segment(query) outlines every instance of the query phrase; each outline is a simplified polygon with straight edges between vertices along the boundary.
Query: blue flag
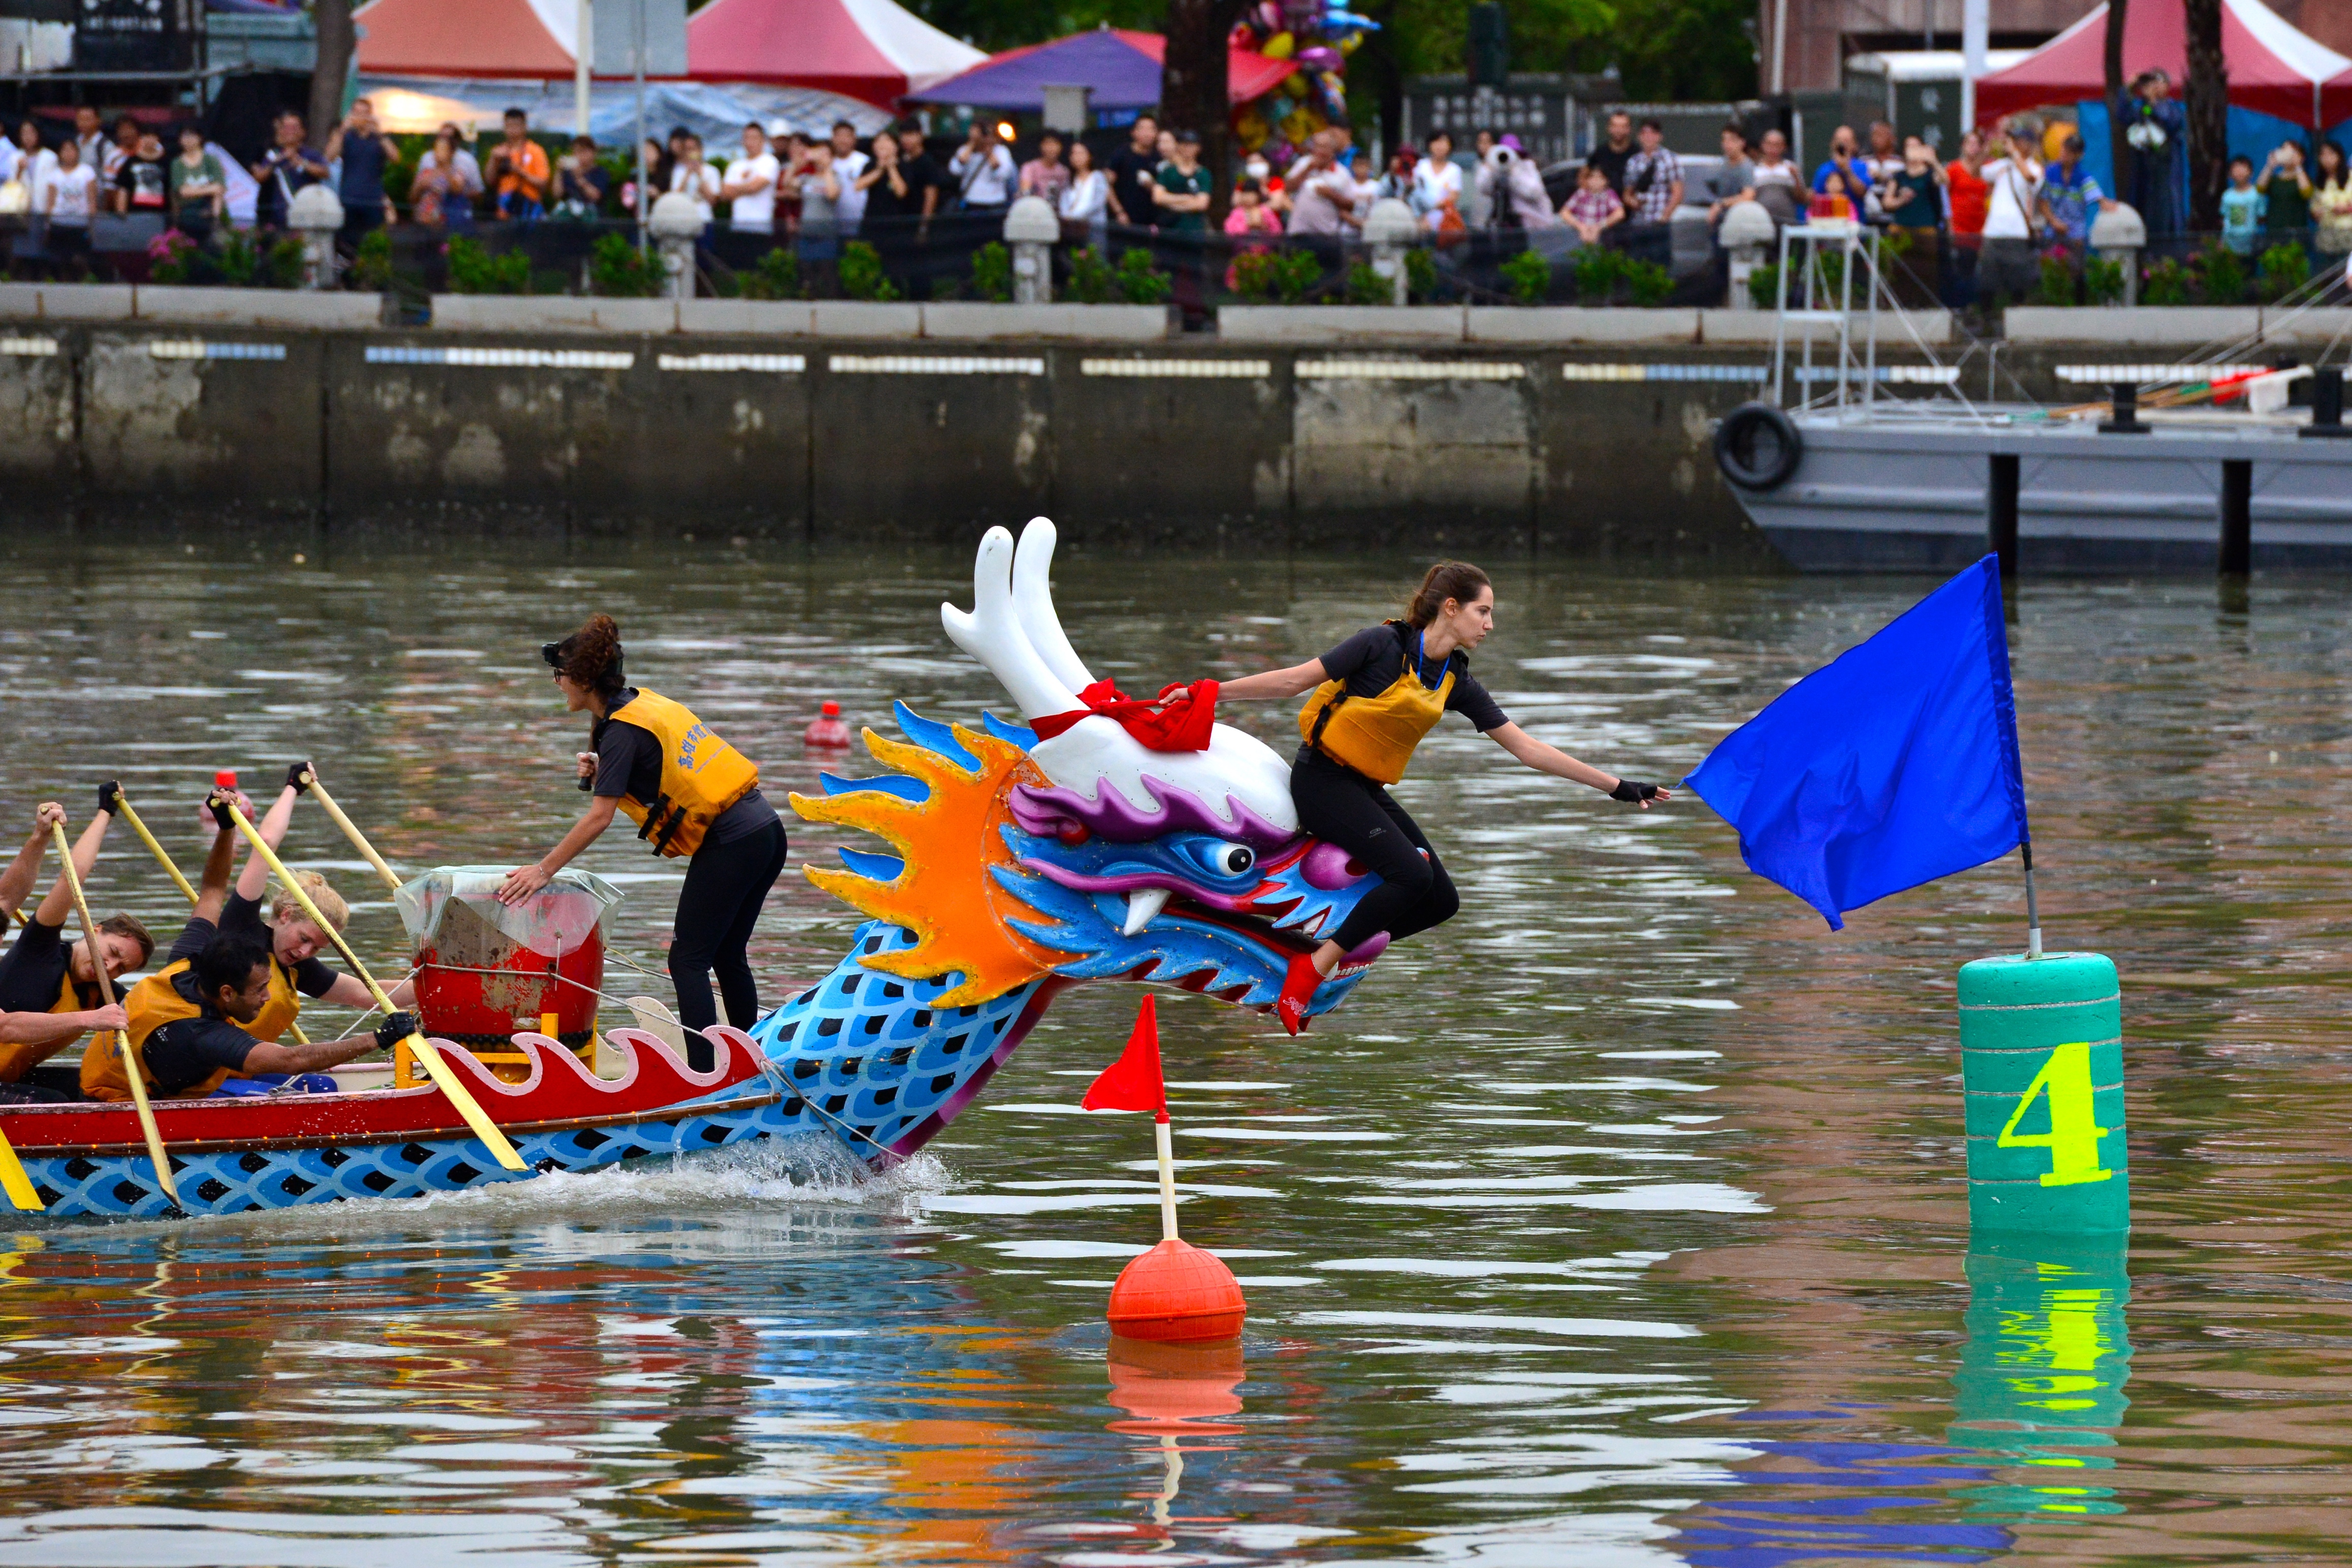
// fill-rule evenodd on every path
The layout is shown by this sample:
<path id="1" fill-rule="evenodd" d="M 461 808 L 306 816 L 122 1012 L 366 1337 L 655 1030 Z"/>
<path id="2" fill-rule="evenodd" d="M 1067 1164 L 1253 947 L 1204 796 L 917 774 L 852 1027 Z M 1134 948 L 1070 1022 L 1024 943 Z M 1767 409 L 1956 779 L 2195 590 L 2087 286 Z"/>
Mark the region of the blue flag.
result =
<path id="1" fill-rule="evenodd" d="M 1685 783 L 1738 831 L 1745 864 L 1820 910 L 1835 931 L 1843 913 L 1899 891 L 1997 858 L 2030 840 L 1996 556 L 1987 555 L 1871 637 L 1799 682 L 1719 744 Z"/>

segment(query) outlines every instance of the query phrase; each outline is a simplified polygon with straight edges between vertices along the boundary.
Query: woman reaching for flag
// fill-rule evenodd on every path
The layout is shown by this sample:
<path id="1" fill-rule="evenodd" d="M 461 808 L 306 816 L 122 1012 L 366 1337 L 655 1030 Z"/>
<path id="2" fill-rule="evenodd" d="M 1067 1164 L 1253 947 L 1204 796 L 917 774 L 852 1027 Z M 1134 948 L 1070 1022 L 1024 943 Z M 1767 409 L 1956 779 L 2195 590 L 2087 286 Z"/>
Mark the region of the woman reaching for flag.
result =
<path id="1" fill-rule="evenodd" d="M 1418 826 L 1383 787 L 1400 781 L 1415 749 L 1447 710 L 1459 712 L 1525 765 L 1643 806 L 1672 799 L 1664 788 L 1605 773 L 1529 735 L 1510 721 L 1469 670 L 1468 654 L 1494 629 L 1495 595 L 1488 575 L 1472 564 L 1447 561 L 1429 568 L 1404 616 L 1357 632 L 1316 660 L 1220 684 L 1219 698 L 1278 700 L 1312 691 L 1297 720 L 1303 742 L 1291 772 L 1291 788 L 1301 828 L 1346 850 L 1382 879 L 1312 953 L 1294 956 L 1276 1011 L 1289 1034 L 1299 1033 L 1313 993 L 1346 955 L 1383 931 L 1391 942 L 1439 924 L 1457 912 L 1460 901 L 1444 867 Z"/>

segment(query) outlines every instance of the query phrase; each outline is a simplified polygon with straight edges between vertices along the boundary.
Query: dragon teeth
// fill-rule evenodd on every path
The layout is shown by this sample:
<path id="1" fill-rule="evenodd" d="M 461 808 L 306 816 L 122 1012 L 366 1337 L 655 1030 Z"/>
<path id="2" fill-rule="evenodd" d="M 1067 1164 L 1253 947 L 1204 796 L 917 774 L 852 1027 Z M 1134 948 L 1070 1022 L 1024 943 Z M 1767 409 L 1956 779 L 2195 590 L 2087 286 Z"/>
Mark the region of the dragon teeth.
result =
<path id="1" fill-rule="evenodd" d="M 1171 890 L 1164 889 L 1143 889 L 1129 894 L 1127 914 L 1121 934 L 1130 937 L 1137 935 L 1155 918 L 1160 914 L 1171 898 Z"/>

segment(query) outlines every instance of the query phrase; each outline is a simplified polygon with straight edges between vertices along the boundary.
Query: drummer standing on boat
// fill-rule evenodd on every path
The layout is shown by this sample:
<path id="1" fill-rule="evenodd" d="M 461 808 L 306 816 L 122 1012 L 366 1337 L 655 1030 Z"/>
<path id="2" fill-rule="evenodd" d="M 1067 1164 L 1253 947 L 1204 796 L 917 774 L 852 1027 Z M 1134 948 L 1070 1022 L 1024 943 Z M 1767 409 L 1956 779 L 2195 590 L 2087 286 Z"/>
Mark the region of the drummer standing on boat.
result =
<path id="1" fill-rule="evenodd" d="M 535 894 L 606 830 L 617 810 L 638 825 L 638 835 L 658 856 L 689 858 L 667 960 L 682 1023 L 688 1031 L 688 1066 L 709 1071 L 715 1056 L 704 1031 L 719 1020 L 709 978 L 715 970 L 730 1024 L 748 1030 L 759 1016 L 758 995 L 746 949 L 761 909 L 786 861 L 786 837 L 777 814 L 759 791 L 757 767 L 679 703 L 651 690 L 626 686 L 618 626 L 600 613 L 562 641 L 541 647 L 569 711 L 592 714 L 591 750 L 577 754 L 577 777 L 594 799 L 565 837 L 537 862 L 510 872 L 498 893 L 502 903 L 518 904 Z"/>

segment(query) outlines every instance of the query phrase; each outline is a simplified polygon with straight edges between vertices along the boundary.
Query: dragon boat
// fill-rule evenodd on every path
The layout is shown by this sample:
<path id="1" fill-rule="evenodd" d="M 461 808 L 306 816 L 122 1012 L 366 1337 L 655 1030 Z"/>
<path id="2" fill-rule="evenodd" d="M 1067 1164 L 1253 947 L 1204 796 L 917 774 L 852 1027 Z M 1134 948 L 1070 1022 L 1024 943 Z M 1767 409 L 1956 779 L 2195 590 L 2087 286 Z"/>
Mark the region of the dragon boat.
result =
<path id="1" fill-rule="evenodd" d="M 1170 984 L 1239 1007 L 1271 1012 L 1291 958 L 1336 928 L 1376 879 L 1340 850 L 1300 832 L 1284 761 L 1255 737 L 1218 723 L 1191 750 L 1160 750 L 1105 709 L 1118 694 L 1091 676 L 1064 635 L 1049 591 L 1054 525 L 1038 518 L 1021 535 L 992 528 L 977 550 L 973 611 L 941 605 L 947 635 L 998 678 L 1024 722 L 982 714 L 977 727 L 934 721 L 894 704 L 900 741 L 864 731 L 879 776 L 821 776 L 818 795 L 791 796 L 802 818 L 872 833 L 887 850 L 839 849 L 840 867 L 804 867 L 809 879 L 866 916 L 836 965 L 744 1031 L 715 1028 L 713 1069 L 698 1074 L 657 1035 L 626 1027 L 604 1036 L 604 1075 L 575 1055 L 566 1031 L 514 1033 L 500 1073 L 478 1058 L 479 1038 L 435 1042 L 458 1079 L 522 1156 L 522 1172 L 501 1169 L 439 1088 L 397 1082 L 339 1092 L 159 1100 L 154 1110 L 185 1213 L 229 1214 L 344 1200 L 408 1198 L 786 1137 L 831 1138 L 877 1169 L 910 1156 L 975 1099 L 1065 988 L 1110 979 Z M 49 1215 L 155 1218 L 171 1215 L 130 1105 L 79 1103 L 0 1108 L 0 1123 Z M 1338 1007 L 1382 949 L 1378 937 L 1349 956 L 1311 998 L 1310 1016 Z"/>

